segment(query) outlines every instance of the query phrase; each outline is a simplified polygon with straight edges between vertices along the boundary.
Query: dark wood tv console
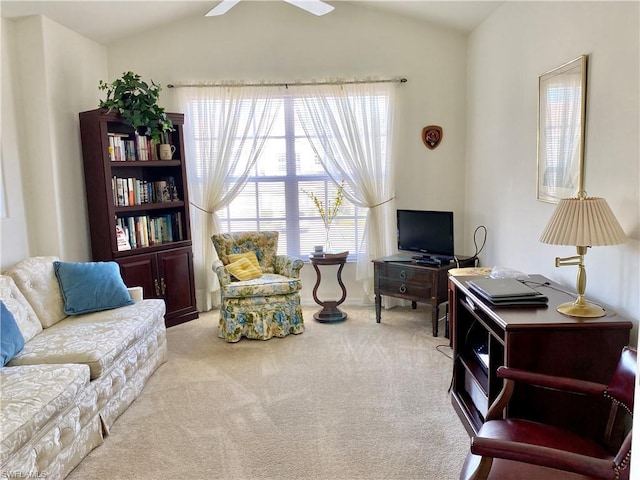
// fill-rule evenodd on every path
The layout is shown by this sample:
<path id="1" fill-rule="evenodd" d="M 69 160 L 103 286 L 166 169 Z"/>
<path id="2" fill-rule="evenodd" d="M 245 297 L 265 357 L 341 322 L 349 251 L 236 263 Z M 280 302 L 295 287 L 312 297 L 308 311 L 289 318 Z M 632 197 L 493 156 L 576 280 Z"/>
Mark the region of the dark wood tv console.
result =
<path id="1" fill-rule="evenodd" d="M 500 393 L 503 381 L 496 376 L 497 367 L 504 365 L 536 372 L 582 379 L 607 384 L 617 364 L 622 348 L 629 343 L 632 322 L 613 313 L 601 318 L 584 319 L 566 316 L 556 311 L 556 306 L 576 297 L 564 288 L 539 275 L 532 275 L 529 284 L 549 297 L 549 307 L 490 307 L 467 287 L 467 282 L 475 277 L 449 277 L 449 303 L 454 363 L 451 401 L 469 434 L 475 434 L 483 423 L 487 409 Z M 509 415 L 548 422 L 587 434 L 605 430 L 603 425 L 595 425 L 593 410 L 578 397 L 533 387 L 518 387 L 509 406 Z"/>
<path id="2" fill-rule="evenodd" d="M 452 263 L 447 265 L 431 266 L 418 265 L 410 262 L 387 262 L 381 259 L 373 260 L 374 266 L 374 285 L 376 316 L 376 322 L 381 323 L 381 295 L 411 300 L 414 310 L 417 302 L 431 304 L 431 311 L 433 336 L 438 336 L 438 306 L 447 300 L 447 271 L 453 268 L 473 266 L 475 261 L 467 257 L 459 257 L 459 264 Z"/>

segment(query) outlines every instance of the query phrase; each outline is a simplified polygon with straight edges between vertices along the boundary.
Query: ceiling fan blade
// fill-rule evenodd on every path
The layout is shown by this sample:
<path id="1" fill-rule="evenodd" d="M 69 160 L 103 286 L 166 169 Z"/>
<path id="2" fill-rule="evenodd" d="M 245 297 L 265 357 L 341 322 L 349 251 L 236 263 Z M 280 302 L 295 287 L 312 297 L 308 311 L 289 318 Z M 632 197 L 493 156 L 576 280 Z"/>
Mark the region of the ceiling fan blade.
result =
<path id="1" fill-rule="evenodd" d="M 241 0 L 224 0 L 218 4 L 218 5 L 208 12 L 205 16 L 216 16 L 223 15 L 239 2 Z"/>
<path id="2" fill-rule="evenodd" d="M 289 3 L 305 10 L 318 16 L 324 15 L 334 10 L 335 7 L 324 2 L 320 0 L 283 0 Z"/>

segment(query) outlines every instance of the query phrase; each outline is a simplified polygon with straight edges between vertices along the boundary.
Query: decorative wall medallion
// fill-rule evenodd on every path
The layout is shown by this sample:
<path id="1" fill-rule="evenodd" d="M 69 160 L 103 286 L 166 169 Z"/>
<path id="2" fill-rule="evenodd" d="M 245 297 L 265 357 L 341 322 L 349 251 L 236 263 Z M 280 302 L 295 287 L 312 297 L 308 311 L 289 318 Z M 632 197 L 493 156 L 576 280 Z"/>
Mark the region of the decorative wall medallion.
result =
<path id="1" fill-rule="evenodd" d="M 440 143 L 442 139 L 443 133 L 442 128 L 439 126 L 432 125 L 423 128 L 422 133 L 422 139 L 426 147 L 432 150 L 436 148 Z"/>

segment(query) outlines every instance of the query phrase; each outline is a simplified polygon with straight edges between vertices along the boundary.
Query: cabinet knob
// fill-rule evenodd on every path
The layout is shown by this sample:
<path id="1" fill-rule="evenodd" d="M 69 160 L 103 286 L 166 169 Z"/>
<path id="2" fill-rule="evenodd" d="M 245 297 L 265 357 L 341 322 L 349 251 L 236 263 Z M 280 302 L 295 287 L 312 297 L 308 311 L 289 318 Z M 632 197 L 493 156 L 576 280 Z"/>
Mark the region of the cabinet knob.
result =
<path id="1" fill-rule="evenodd" d="M 154 284 L 156 296 L 160 297 L 160 287 L 157 279 L 154 279 Z"/>
<path id="2" fill-rule="evenodd" d="M 164 279 L 164 277 L 162 277 L 161 280 L 161 292 L 164 297 L 166 290 L 166 285 Z"/>
<path id="3" fill-rule="evenodd" d="M 406 286 L 403 283 L 401 286 L 400 284 L 399 291 L 401 293 L 405 293 L 407 290 Z"/>
<path id="4" fill-rule="evenodd" d="M 401 272 L 400 270 L 399 277 L 403 280 L 407 278 L 407 274 L 406 271 L 402 270 Z"/>

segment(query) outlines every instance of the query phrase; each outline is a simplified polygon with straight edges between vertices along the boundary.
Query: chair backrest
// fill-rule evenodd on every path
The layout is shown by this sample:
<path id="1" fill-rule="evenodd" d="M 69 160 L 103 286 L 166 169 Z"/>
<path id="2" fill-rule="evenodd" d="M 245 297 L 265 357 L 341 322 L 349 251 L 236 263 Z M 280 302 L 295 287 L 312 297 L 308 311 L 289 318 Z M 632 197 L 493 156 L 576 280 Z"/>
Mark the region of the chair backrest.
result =
<path id="1" fill-rule="evenodd" d="M 230 264 L 228 254 L 245 253 L 252 250 L 255 253 L 261 268 L 264 273 L 274 273 L 279 235 L 278 231 L 246 231 L 244 232 L 235 232 L 216 234 L 211 237 L 215 249 L 220 259 L 224 265 Z"/>
<path id="2" fill-rule="evenodd" d="M 624 347 L 618 364 L 610 381 L 604 394 L 623 405 L 632 414 L 634 406 L 634 392 L 637 367 L 637 351 L 630 347 Z"/>
<path id="3" fill-rule="evenodd" d="M 613 461 L 614 470 L 621 480 L 629 479 L 632 436 L 632 420 L 625 419 L 625 415 L 619 416 L 620 409 L 616 405 L 622 405 L 627 418 L 633 418 L 635 380 L 637 369 L 637 351 L 630 347 L 623 347 L 619 362 L 605 391 L 605 396 L 614 401 L 605 433 L 604 442 L 615 455 Z"/>

